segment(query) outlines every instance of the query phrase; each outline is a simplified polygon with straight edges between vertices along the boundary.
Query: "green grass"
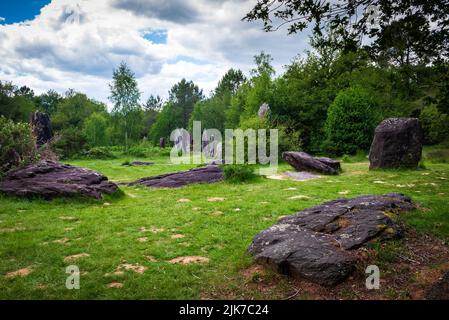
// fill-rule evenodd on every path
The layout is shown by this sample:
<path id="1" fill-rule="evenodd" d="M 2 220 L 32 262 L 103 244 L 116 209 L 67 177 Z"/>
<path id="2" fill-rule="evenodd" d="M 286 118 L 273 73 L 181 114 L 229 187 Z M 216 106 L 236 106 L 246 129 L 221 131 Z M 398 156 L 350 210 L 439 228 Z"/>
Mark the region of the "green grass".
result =
<path id="1" fill-rule="evenodd" d="M 121 187 L 125 194 L 120 197 L 108 197 L 100 201 L 80 199 L 28 200 L 0 196 L 0 299 L 198 299 L 214 293 L 214 297 L 226 296 L 219 289 L 224 287 L 237 294 L 248 289 L 241 271 L 251 265 L 251 259 L 245 252 L 254 235 L 276 222 L 278 218 L 338 197 L 349 197 L 366 194 L 381 194 L 391 192 L 401 192 L 413 198 L 423 209 L 403 215 L 404 222 L 421 232 L 429 233 L 445 239 L 449 237 L 449 164 L 426 164 L 426 169 L 406 170 L 369 171 L 367 162 L 353 163 L 343 163 L 343 174 L 304 182 L 270 180 L 262 178 L 244 183 L 231 183 L 225 182 L 209 185 L 196 185 L 174 190 L 152 190 L 144 188 Z M 101 171 L 113 181 L 126 182 L 147 176 L 189 169 L 196 165 L 170 165 L 167 158 L 149 159 L 157 165 L 146 167 L 124 167 L 125 157 L 112 160 L 78 160 L 69 163 Z M 81 272 L 81 290 L 70 291 L 65 288 L 65 268 L 72 264 L 79 265 Z M 112 273 L 123 261 L 148 267 L 143 275 L 128 271 L 122 276 L 105 277 L 105 273 Z M 208 264 L 172 265 L 166 261 L 181 256 L 202 256 L 211 259 Z M 266 293 L 254 288 L 250 293 L 253 298 L 281 298 L 283 282 Z M 4 274 L 31 266 L 33 271 L 29 276 L 10 279 Z M 91 256 L 72 263 L 64 262 L 64 257 L 86 252 Z M 117 280 L 125 285 L 120 289 L 109 289 L 106 285 Z M 140 227 L 164 229 L 161 233 L 141 232 Z M 288 200 L 296 195 L 306 195 L 311 199 L 299 200 Z M 225 201 L 209 202 L 208 197 L 223 197 Z M 65 245 L 52 242 L 65 238 L 71 240 Z M 280 171 L 292 170 L 287 164 L 281 164 Z M 153 256 L 158 262 L 149 262 L 145 256 Z M 171 239 L 176 234 L 185 235 L 183 239 Z M 67 216 L 76 218 L 72 221 L 60 219 Z M 138 242 L 141 237 L 148 237 L 148 242 Z M 285 191 L 294 186 L 297 191 Z M 177 202 L 188 198 L 191 202 Z"/>

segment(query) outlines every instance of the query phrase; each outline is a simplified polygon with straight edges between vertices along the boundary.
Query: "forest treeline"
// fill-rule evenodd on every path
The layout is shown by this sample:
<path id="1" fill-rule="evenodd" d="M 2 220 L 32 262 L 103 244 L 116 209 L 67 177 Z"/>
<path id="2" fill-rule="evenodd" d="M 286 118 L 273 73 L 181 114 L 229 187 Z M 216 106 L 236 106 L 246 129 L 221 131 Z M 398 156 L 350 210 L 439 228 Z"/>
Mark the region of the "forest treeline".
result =
<path id="1" fill-rule="evenodd" d="M 154 95 L 144 100 L 133 72 L 124 62 L 114 70 L 110 88 L 111 109 L 83 93 L 69 90 L 62 95 L 52 90 L 38 96 L 25 84 L 16 85 L 6 81 L 0 81 L 0 115 L 17 123 L 28 122 L 30 113 L 36 110 L 48 113 L 57 136 L 55 147 L 61 157 L 73 157 L 95 147 L 112 146 L 122 146 L 127 149 L 133 146 L 157 146 L 162 136 L 169 141 L 170 133 L 177 128 L 191 128 L 193 121 L 201 121 L 204 129 L 215 128 L 222 131 L 226 128 L 276 128 L 280 130 L 280 150 L 304 150 L 315 154 L 322 153 L 336 155 L 353 154 L 360 150 L 366 151 L 369 147 L 374 129 L 381 120 L 388 117 L 419 117 L 425 132 L 426 143 L 431 144 L 439 143 L 449 135 L 449 68 L 447 62 L 403 59 L 404 52 L 374 55 L 359 45 L 349 49 L 338 45 L 338 41 L 330 35 L 311 39 L 312 49 L 285 66 L 284 73 L 277 75 L 272 65 L 271 55 L 262 52 L 254 58 L 254 67 L 248 75 L 239 70 L 231 69 L 224 75 L 212 92 L 206 95 L 194 82 L 183 79 L 173 85 L 166 100 Z M 272 111 L 262 120 L 258 115 L 259 107 L 266 102 Z"/>

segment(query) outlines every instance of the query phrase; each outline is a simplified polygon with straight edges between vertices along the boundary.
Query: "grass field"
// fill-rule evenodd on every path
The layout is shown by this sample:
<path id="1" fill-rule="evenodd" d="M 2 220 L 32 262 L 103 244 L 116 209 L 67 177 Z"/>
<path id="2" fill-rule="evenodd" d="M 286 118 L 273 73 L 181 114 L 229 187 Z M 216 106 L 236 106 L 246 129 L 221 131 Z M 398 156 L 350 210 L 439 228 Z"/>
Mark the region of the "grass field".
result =
<path id="1" fill-rule="evenodd" d="M 226 182 L 210 185 L 196 185 L 174 190 L 152 190 L 144 188 L 121 187 L 125 195 L 108 197 L 100 201 L 82 199 L 28 200 L 0 196 L 0 299 L 163 299 L 252 298 L 283 299 L 295 292 L 295 283 L 288 279 L 253 267 L 246 250 L 252 239 L 257 233 L 273 224 L 281 217 L 334 198 L 398 192 L 408 195 L 418 204 L 420 209 L 402 216 L 401 220 L 417 235 L 425 234 L 444 243 L 449 237 L 449 164 L 426 164 L 426 169 L 406 170 L 368 171 L 368 161 L 343 164 L 344 173 L 340 176 L 324 177 L 303 182 L 271 180 L 261 177 L 249 183 L 235 184 Z M 187 169 L 194 166 L 168 164 L 168 158 L 148 159 L 157 163 L 153 166 L 140 168 L 120 166 L 125 159 L 68 161 L 69 163 L 97 170 L 117 182 L 132 181 L 142 177 Z M 65 283 L 67 276 L 65 270 L 68 265 L 78 265 L 81 272 L 81 290 L 66 290 Z M 389 253 L 397 251 L 404 243 L 399 242 L 388 247 L 375 246 L 377 260 L 389 260 Z M 210 260 L 204 263 L 183 265 L 169 263 L 171 259 L 196 255 Z M 407 298 L 402 292 L 392 292 L 386 284 L 386 297 Z M 342 298 L 355 298 L 342 286 L 336 294 Z M 68 261 L 67 256 L 88 254 L 76 260 Z M 9 273 L 23 269 L 24 275 L 14 277 Z M 292 170 L 287 164 L 281 164 L 280 171 Z M 308 298 L 307 295 L 295 295 L 294 298 Z M 289 199 L 301 195 L 300 200 Z"/>

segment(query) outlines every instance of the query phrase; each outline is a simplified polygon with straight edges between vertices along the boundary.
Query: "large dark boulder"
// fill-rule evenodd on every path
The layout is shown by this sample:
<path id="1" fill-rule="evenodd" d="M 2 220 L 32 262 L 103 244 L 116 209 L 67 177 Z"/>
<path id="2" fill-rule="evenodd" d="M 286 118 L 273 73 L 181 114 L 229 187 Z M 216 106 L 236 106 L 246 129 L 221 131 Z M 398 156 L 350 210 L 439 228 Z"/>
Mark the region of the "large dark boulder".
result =
<path id="1" fill-rule="evenodd" d="M 426 293 L 425 298 L 428 300 L 449 300 L 449 270 L 448 272 L 444 274 L 442 278 L 436 283 L 429 288 Z"/>
<path id="2" fill-rule="evenodd" d="M 51 161 L 43 161 L 37 164 L 34 164 L 9 172 L 0 184 L 0 191 L 10 195 L 25 197 L 39 196 L 48 199 L 59 197 L 66 197 L 80 195 L 99 199 L 104 194 L 111 194 L 118 190 L 117 185 L 111 182 L 103 175 L 97 172 L 87 169 L 59 163 Z"/>
<path id="3" fill-rule="evenodd" d="M 185 186 L 191 184 L 208 184 L 218 182 L 224 180 L 223 170 L 218 166 L 211 165 L 209 166 L 200 168 L 196 168 L 188 171 L 179 172 L 144 178 L 129 184 L 129 186 L 134 186 L 139 185 L 147 187 L 156 188 L 177 188 Z"/>
<path id="4" fill-rule="evenodd" d="M 354 250 L 374 239 L 388 239 L 399 236 L 401 232 L 400 227 L 388 217 L 388 212 L 397 212 L 411 210 L 414 206 L 409 198 L 399 194 L 389 194 L 385 195 L 378 195 L 364 196 L 351 199 L 340 199 L 304 210 L 294 215 L 283 218 L 276 224 L 256 236 L 249 248 L 249 252 L 254 255 L 256 262 L 270 266 L 281 273 L 301 278 L 305 278 L 325 286 L 333 286 L 346 279 L 354 269 L 357 262 Z"/>
<path id="5" fill-rule="evenodd" d="M 414 118 L 390 118 L 385 120 L 376 128 L 373 142 L 371 148 L 369 157 L 370 161 L 370 169 L 387 168 L 416 168 L 421 160 L 423 144 L 423 133 L 418 119 Z"/>
<path id="6" fill-rule="evenodd" d="M 311 171 L 320 173 L 324 174 L 335 175 L 341 171 L 341 167 L 340 162 L 332 159 L 326 158 L 316 158 L 304 152 L 284 152 L 283 155 L 283 159 L 286 161 L 298 171 Z"/>
<path id="7" fill-rule="evenodd" d="M 31 114 L 30 120 L 30 124 L 32 128 L 34 134 L 36 138 L 36 142 L 38 146 L 42 146 L 52 140 L 53 136 L 53 132 L 51 123 L 50 118 L 48 114 L 39 112 L 38 111 Z"/>

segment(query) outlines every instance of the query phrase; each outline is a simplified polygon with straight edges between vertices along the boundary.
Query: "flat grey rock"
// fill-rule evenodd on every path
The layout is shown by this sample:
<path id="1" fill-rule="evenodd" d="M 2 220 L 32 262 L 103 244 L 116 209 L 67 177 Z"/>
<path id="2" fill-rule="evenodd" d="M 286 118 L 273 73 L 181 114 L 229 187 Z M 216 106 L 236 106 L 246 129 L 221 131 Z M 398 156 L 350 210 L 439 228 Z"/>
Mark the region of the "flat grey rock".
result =
<path id="1" fill-rule="evenodd" d="M 134 186 L 139 185 L 152 188 L 177 188 L 192 184 L 206 184 L 215 183 L 224 180 L 223 170 L 219 166 L 215 166 L 211 165 L 205 167 L 197 168 L 187 171 L 173 173 L 157 176 L 144 178 L 134 182 L 130 183 L 129 186 Z"/>
<path id="2" fill-rule="evenodd" d="M 283 159 L 289 163 L 293 167 L 298 171 L 308 171 L 317 172 L 322 174 L 335 175 L 339 174 L 341 170 L 340 162 L 332 159 L 326 158 L 316 158 L 304 152 L 284 152 L 283 155 Z"/>
<path id="3" fill-rule="evenodd" d="M 305 278 L 325 286 L 333 286 L 346 279 L 354 269 L 357 261 L 352 251 L 375 239 L 390 239 L 401 235 L 400 227 L 388 217 L 388 212 L 398 212 L 412 210 L 414 206 L 409 198 L 399 194 L 386 194 L 357 197 L 352 199 L 339 199 L 306 209 L 296 214 L 283 218 L 275 225 L 257 235 L 250 246 L 249 251 L 254 257 L 256 262 L 271 266 L 278 272 L 300 278 Z"/>
<path id="4" fill-rule="evenodd" d="M 48 199 L 59 197 L 66 197 L 80 195 L 95 198 L 101 198 L 103 194 L 111 194 L 118 190 L 118 186 L 114 183 L 110 182 L 107 177 L 95 171 L 51 161 L 43 161 L 36 164 L 29 165 L 9 172 L 0 184 L 0 191 L 10 195 L 22 197 L 28 197 L 39 196 Z"/>

